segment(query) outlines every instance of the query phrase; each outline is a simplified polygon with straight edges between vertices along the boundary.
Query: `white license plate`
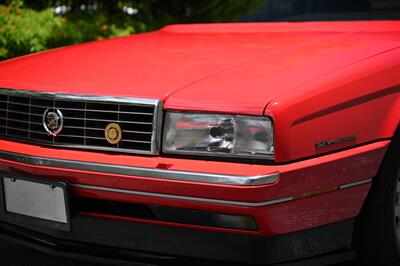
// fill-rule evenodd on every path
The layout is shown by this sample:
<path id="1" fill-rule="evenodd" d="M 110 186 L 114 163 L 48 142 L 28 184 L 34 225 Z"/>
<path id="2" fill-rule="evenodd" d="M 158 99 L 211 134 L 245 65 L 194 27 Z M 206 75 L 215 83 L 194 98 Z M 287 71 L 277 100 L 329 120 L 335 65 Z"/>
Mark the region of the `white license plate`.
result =
<path id="1" fill-rule="evenodd" d="M 67 224 L 68 222 L 65 190 L 63 187 L 52 184 L 30 181 L 5 177 L 3 180 L 5 207 L 6 211 L 11 213 L 18 214 L 41 219 L 49 221 Z"/>

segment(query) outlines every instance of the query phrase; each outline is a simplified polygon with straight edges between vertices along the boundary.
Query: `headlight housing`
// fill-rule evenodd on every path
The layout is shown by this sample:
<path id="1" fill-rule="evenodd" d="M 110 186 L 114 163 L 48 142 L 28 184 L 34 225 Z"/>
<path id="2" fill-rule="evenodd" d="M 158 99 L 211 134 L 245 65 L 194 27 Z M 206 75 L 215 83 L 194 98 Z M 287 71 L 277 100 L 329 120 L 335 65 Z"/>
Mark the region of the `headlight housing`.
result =
<path id="1" fill-rule="evenodd" d="M 273 128 L 271 120 L 267 117 L 261 117 L 249 116 L 195 113 L 168 111 L 166 115 L 164 130 L 163 149 L 164 153 L 215 156 L 220 156 L 244 158 L 256 158 L 273 159 L 274 155 Z"/>

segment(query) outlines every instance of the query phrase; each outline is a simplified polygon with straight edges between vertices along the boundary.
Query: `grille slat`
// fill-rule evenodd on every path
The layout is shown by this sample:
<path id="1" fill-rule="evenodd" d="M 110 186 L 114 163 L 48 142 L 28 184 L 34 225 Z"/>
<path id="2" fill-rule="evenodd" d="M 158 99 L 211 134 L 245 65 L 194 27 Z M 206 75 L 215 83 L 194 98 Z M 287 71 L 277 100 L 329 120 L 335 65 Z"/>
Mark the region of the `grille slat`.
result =
<path id="1" fill-rule="evenodd" d="M 154 100 L 105 97 L 42 93 L 4 89 L 0 89 L 0 136 L 9 139 L 18 140 L 47 145 L 52 145 L 66 147 L 146 154 L 154 154 L 158 153 L 157 140 L 157 124 L 161 123 L 158 119 L 161 108 L 160 101 Z M 63 115 L 64 123 L 61 132 L 55 137 L 48 134 L 43 125 L 43 115 L 49 109 L 59 110 Z M 122 130 L 122 140 L 117 144 L 109 144 L 105 136 L 105 127 L 111 123 L 118 123 Z"/>
<path id="2" fill-rule="evenodd" d="M 76 138 L 82 138 L 82 135 L 77 135 L 63 134 L 58 135 L 61 137 Z M 152 141 L 147 141 L 131 140 L 123 140 L 123 142 L 127 142 L 140 143 L 146 143 L 150 144 L 151 142 Z M 105 139 L 104 137 L 100 137 L 86 136 L 86 139 L 102 140 L 106 140 Z M 24 131 L 26 130 L 22 130 L 20 131 Z M 21 129 L 16 129 L 19 130 Z"/>
<path id="3" fill-rule="evenodd" d="M 86 129 L 88 131 L 102 131 L 100 132 L 104 133 L 104 129 L 100 128 L 83 127 L 73 126 L 64 126 L 64 128 L 77 129 Z M 122 132 L 127 133 L 131 133 L 140 134 L 151 135 L 152 133 L 153 132 L 139 131 L 125 130 Z M 42 123 L 32 123 L 31 121 L 31 125 L 32 124 L 42 125 Z M 0 119 L 2 119 L 1 116 Z"/>
<path id="4" fill-rule="evenodd" d="M 8 121 L 20 122 L 22 123 L 31 124 L 42 125 L 42 123 L 35 122 L 29 121 L 29 118 L 28 120 L 24 120 L 14 119 L 8 118 Z"/>
<path id="5" fill-rule="evenodd" d="M 105 122 L 111 123 L 112 122 L 124 123 L 131 124 L 149 125 L 152 125 L 152 122 L 148 122 L 130 121 L 121 121 L 123 120 L 118 121 L 118 119 L 100 119 L 86 118 L 85 121 Z M 80 117 L 64 117 L 64 119 L 77 120 L 81 120 L 84 118 Z"/>
<path id="6" fill-rule="evenodd" d="M 9 108 L 9 110 L 5 109 L 0 109 L 0 111 L 2 111 L 12 113 L 25 115 L 29 115 L 29 112 L 30 111 L 25 112 L 13 110 L 14 109 Z M 44 114 L 40 114 L 32 113 L 30 115 L 41 116 Z"/>
<path id="7" fill-rule="evenodd" d="M 39 131 L 32 130 L 13 127 L 8 126 L 10 127 L 7 128 L 12 130 L 19 131 L 20 131 L 28 133 L 30 132 L 38 134 L 48 135 L 46 134 L 48 133 Z M 6 127 L 2 125 L 0 125 L 0 128 L 4 128 L 5 129 Z"/>

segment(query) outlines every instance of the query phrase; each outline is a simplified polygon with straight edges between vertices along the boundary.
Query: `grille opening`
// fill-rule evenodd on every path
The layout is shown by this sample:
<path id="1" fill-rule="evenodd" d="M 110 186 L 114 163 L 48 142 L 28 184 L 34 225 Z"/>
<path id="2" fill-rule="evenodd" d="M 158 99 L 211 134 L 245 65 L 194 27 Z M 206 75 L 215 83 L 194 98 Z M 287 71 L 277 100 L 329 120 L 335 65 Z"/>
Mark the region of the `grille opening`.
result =
<path id="1" fill-rule="evenodd" d="M 69 143 L 71 145 L 84 145 L 84 140 L 78 136 L 76 137 L 71 137 L 60 135 L 52 138 L 54 138 L 54 143 L 56 144 Z"/>
<path id="2" fill-rule="evenodd" d="M 195 225 L 209 227 L 216 227 L 254 231 L 258 230 L 258 225 L 253 217 L 247 216 L 230 215 L 205 211 L 156 205 L 149 205 L 105 200 L 82 197 L 77 198 L 73 198 L 72 208 L 75 215 L 96 214 L 110 215 L 123 218 L 133 218 L 157 221 L 171 222 L 171 223 Z M 222 224 L 218 218 L 220 216 L 242 217 L 247 221 L 246 225 Z"/>
<path id="3" fill-rule="evenodd" d="M 123 130 L 123 135 L 129 139 L 135 139 L 141 141 L 151 141 L 151 136 L 150 134 L 140 133 L 133 133 L 126 131 Z"/>
<path id="4" fill-rule="evenodd" d="M 86 123 L 86 127 L 92 128 L 105 129 L 108 124 L 112 122 L 116 122 L 116 120 L 104 121 L 91 120 L 87 120 Z M 74 122 L 76 123 L 76 121 L 71 121 Z"/>
<path id="5" fill-rule="evenodd" d="M 46 144 L 52 144 L 54 143 L 53 139 L 55 138 L 45 135 L 47 134 L 35 133 L 31 132 L 30 134 L 30 138 L 28 138 L 32 141 L 35 141 Z"/>
<path id="6" fill-rule="evenodd" d="M 88 125 L 88 122 L 86 121 L 82 118 L 71 119 L 67 118 L 64 117 L 64 126 L 69 127 L 67 126 L 72 126 L 80 128 L 85 128 L 85 123 L 87 128 Z"/>
<path id="7" fill-rule="evenodd" d="M 10 96 L 9 98 L 9 102 L 18 103 L 25 104 L 29 104 L 29 98 L 25 97 L 14 96 Z"/>
<path id="8" fill-rule="evenodd" d="M 135 149 L 133 150 L 140 149 L 150 149 L 151 145 L 150 143 L 136 143 L 123 141 L 118 145 L 122 148 L 127 149 Z"/>
<path id="9" fill-rule="evenodd" d="M 86 136 L 96 137 L 103 138 L 104 138 L 104 130 L 100 128 L 96 129 L 98 128 L 94 128 L 92 129 L 87 129 L 86 132 Z"/>
<path id="10" fill-rule="evenodd" d="M 27 136 L 24 131 L 8 128 L 7 133 L 9 135 L 13 135 L 21 139 L 27 139 Z"/>
<path id="11" fill-rule="evenodd" d="M 126 217 L 146 219 L 156 219 L 149 207 L 143 204 L 133 204 L 121 202 L 101 200 L 88 198 L 74 198 L 73 203 L 73 207 L 77 215 L 81 212 L 85 212 L 112 215 Z"/>
<path id="12" fill-rule="evenodd" d="M 54 100 L 47 100 L 39 98 L 33 97 L 31 99 L 31 105 L 32 105 L 43 108 L 53 107 L 54 105 Z"/>
<path id="13" fill-rule="evenodd" d="M 85 112 L 82 110 L 73 110 L 61 108 L 58 109 L 62 112 L 62 113 L 65 118 L 69 117 L 78 118 L 84 119 L 85 117 Z"/>
<path id="14" fill-rule="evenodd" d="M 112 148 L 117 147 L 118 144 L 110 144 L 104 137 L 101 139 L 86 139 L 86 145 L 95 146 L 107 147 Z"/>
<path id="15" fill-rule="evenodd" d="M 120 107 L 120 111 L 127 112 L 134 112 L 143 113 L 151 115 L 153 112 L 153 111 L 152 107 L 144 106 L 137 106 L 121 105 Z"/>
<path id="16" fill-rule="evenodd" d="M 86 118 L 89 119 L 104 120 L 113 121 L 117 121 L 118 119 L 118 112 L 108 112 L 92 111 L 88 111 L 86 114 Z"/>
<path id="17" fill-rule="evenodd" d="M 43 127 L 42 122 L 41 120 L 36 123 L 38 124 L 35 124 L 31 123 L 30 126 L 31 133 L 33 132 L 37 132 L 38 134 L 45 135 L 46 137 L 47 133 L 43 131 Z"/>
<path id="18" fill-rule="evenodd" d="M 79 137 L 81 138 L 84 134 L 84 129 L 82 128 L 76 128 L 64 127 L 62 131 L 63 132 L 58 135 L 60 136 L 67 135 Z"/>
<path id="19" fill-rule="evenodd" d="M 102 103 L 87 103 L 87 109 L 92 110 L 98 110 L 107 111 L 118 112 L 119 108 L 118 105 Z"/>
<path id="20" fill-rule="evenodd" d="M 153 117 L 150 115 L 146 115 L 131 113 L 120 113 L 119 118 L 120 121 L 129 121 L 142 122 L 146 122 L 151 124 L 152 122 Z"/>
<path id="21" fill-rule="evenodd" d="M 78 109 L 85 109 L 85 103 L 74 101 L 61 101 L 57 100 L 55 103 L 55 107 L 58 108 Z"/>
<path id="22" fill-rule="evenodd" d="M 41 144 L 75 148 L 81 148 L 144 154 L 156 154 L 156 149 L 153 136 L 154 132 L 157 101 L 150 100 L 144 101 L 139 99 L 130 103 L 125 99 L 97 97 L 86 96 L 81 99 L 77 96 L 71 97 L 61 94 L 51 94 L 31 92 L 0 89 L 0 136 L 11 139 L 31 142 Z M 43 127 L 43 115 L 48 108 L 57 109 L 62 113 L 64 120 L 63 128 L 56 137 L 50 136 Z M 123 131 L 123 138 L 119 144 L 109 144 L 105 137 L 105 129 L 109 123 L 118 123 Z"/>
<path id="23" fill-rule="evenodd" d="M 132 131 L 151 132 L 151 130 L 152 126 L 147 124 L 133 124 L 122 122 L 123 123 L 119 122 L 120 126 L 125 130 Z"/>
<path id="24" fill-rule="evenodd" d="M 33 106 L 31 105 L 30 109 L 31 107 L 31 115 L 33 115 L 37 117 L 41 118 L 41 117 L 47 108 L 43 107 L 39 107 Z"/>
<path id="25" fill-rule="evenodd" d="M 28 132 L 29 127 L 29 123 L 24 121 L 23 118 L 19 117 L 14 117 L 12 116 L 7 119 L 7 125 L 8 129 L 20 130 L 23 131 Z"/>

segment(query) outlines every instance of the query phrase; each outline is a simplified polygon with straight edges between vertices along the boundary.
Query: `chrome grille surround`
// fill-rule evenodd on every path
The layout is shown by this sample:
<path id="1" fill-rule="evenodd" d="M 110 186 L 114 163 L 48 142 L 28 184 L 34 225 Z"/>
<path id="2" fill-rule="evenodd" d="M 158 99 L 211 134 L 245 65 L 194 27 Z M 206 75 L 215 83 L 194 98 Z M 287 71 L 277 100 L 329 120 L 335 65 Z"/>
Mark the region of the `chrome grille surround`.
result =
<path id="1" fill-rule="evenodd" d="M 38 92 L 34 91 L 9 89 L 0 89 L 0 138 L 9 139 L 24 142 L 60 147 L 139 154 L 157 155 L 159 151 L 162 120 L 162 101 L 154 99 L 150 99 L 115 97 Z M 43 127 L 43 113 L 49 108 L 58 109 L 64 114 L 64 129 L 55 137 L 49 135 Z M 113 145 L 108 143 L 104 135 L 105 126 L 110 123 L 118 123 L 123 131 L 123 138 L 120 143 Z"/>

